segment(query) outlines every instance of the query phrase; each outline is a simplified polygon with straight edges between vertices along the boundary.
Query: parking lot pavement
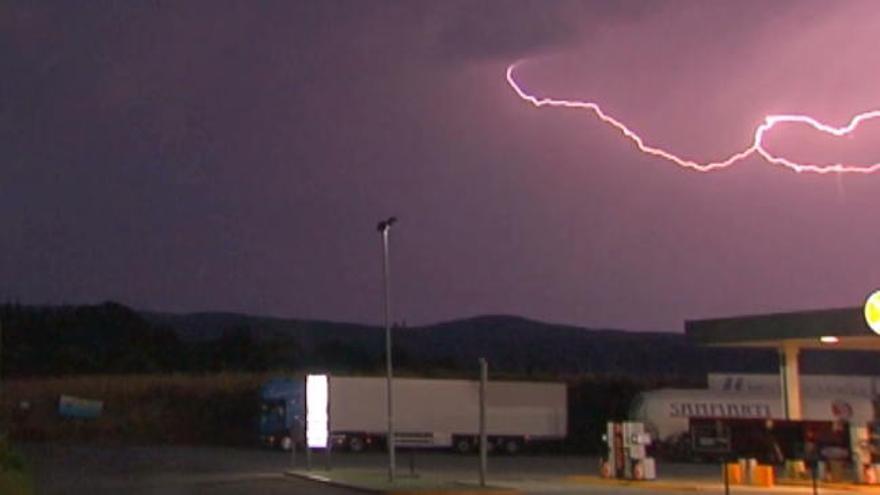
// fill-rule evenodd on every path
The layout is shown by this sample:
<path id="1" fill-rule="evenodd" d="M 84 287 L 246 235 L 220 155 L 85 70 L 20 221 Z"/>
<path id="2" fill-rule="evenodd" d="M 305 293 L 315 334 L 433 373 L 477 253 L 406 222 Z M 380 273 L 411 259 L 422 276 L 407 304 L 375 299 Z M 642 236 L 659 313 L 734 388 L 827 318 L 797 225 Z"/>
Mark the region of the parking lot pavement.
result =
<path id="1" fill-rule="evenodd" d="M 292 455 L 275 451 L 208 447 L 123 447 L 32 444 L 21 447 L 34 469 L 39 494 L 53 495 L 74 493 L 139 495 L 144 494 L 214 494 L 225 495 L 286 493 L 345 495 L 359 492 L 289 477 L 282 474 L 291 468 Z M 567 495 L 584 494 L 633 495 L 659 493 L 670 495 L 724 494 L 719 465 L 674 464 L 658 463 L 658 481 L 640 482 L 617 482 L 598 478 L 598 459 L 594 457 L 553 455 L 525 455 L 514 457 L 489 457 L 489 484 L 516 489 L 527 494 Z M 447 480 L 474 483 L 478 480 L 478 457 L 436 452 L 401 452 L 398 456 L 397 472 L 402 476 L 428 476 Z M 355 469 L 383 472 L 387 467 L 387 455 L 375 452 L 362 454 L 333 453 L 328 461 L 332 470 Z M 813 492 L 809 487 L 778 487 L 771 489 L 733 485 L 730 494 L 786 493 L 807 495 Z M 880 488 L 856 487 L 841 490 L 822 487 L 821 495 L 852 495 L 855 491 L 880 495 Z M 312 457 L 313 470 L 322 469 L 328 457 L 317 454 Z M 305 456 L 301 453 L 296 457 L 297 469 L 305 469 Z"/>
<path id="2" fill-rule="evenodd" d="M 607 480 L 598 477 L 598 457 L 552 455 L 544 456 L 523 455 L 515 457 L 490 457 L 488 481 L 491 485 L 514 489 L 529 495 L 638 495 L 642 494 L 691 495 L 695 494 L 720 495 L 725 493 L 719 464 L 658 463 L 658 479 L 654 481 L 629 481 Z M 407 475 L 411 460 L 415 474 L 474 484 L 478 479 L 478 457 L 429 452 L 418 452 L 409 457 L 405 454 L 398 456 L 398 474 Z M 371 469 L 381 472 L 386 468 L 387 457 L 383 454 L 371 453 L 363 455 L 333 454 L 330 463 L 334 469 Z M 729 494 L 762 494 L 767 493 L 812 495 L 812 487 L 778 485 L 772 488 L 738 485 L 730 485 Z M 818 492 L 823 495 L 851 495 L 858 492 L 880 495 L 880 488 L 855 486 L 832 488 L 825 486 Z M 314 456 L 312 465 L 316 470 L 323 468 L 324 456 Z"/>
<path id="3" fill-rule="evenodd" d="M 208 495 L 282 494 L 287 495 L 350 495 L 359 492 L 285 477 L 282 473 L 289 459 L 280 453 L 253 449 L 206 448 L 196 447 L 148 447 L 88 446 L 41 444 L 20 446 L 34 472 L 37 495 L 68 495 L 72 494 L 107 495 Z"/>

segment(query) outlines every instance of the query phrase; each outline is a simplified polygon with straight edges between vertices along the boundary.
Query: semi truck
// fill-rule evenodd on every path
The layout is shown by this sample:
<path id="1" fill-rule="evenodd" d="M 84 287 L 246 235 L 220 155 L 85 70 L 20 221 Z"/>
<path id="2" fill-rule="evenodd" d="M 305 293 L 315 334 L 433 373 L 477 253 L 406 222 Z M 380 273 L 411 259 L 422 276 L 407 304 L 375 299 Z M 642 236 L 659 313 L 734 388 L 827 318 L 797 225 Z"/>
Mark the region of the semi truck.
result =
<path id="1" fill-rule="evenodd" d="M 304 443 L 303 428 L 305 417 L 305 385 L 303 379 L 285 378 L 280 377 L 271 379 L 262 385 L 259 394 L 260 407 L 258 431 L 262 445 L 289 451 L 295 443 Z"/>
<path id="2" fill-rule="evenodd" d="M 644 422 L 654 438 L 660 441 L 668 441 L 688 432 L 690 418 L 720 418 L 785 420 L 781 396 L 777 394 L 727 393 L 722 391 L 701 389 L 659 389 L 640 393 L 632 402 L 629 415 L 631 420 Z M 860 424 L 865 424 L 874 420 L 874 406 L 872 400 L 866 397 L 845 395 L 802 397 L 802 414 L 804 420 L 821 421 L 844 421 Z"/>
<path id="3" fill-rule="evenodd" d="M 358 377 L 311 375 L 304 378 L 271 380 L 261 390 L 260 436 L 264 445 L 288 449 L 295 443 L 306 443 L 312 447 L 343 448 L 354 452 L 385 446 L 387 433 L 387 380 L 383 377 Z M 479 381 L 473 380 L 393 378 L 395 444 L 400 447 L 419 448 L 451 448 L 464 454 L 478 447 L 479 427 Z M 486 392 L 486 420 L 488 444 L 494 450 L 513 455 L 531 443 L 564 440 L 568 426 L 566 386 L 562 383 L 489 381 Z"/>
<path id="4" fill-rule="evenodd" d="M 848 446 L 842 440 L 849 425 L 864 426 L 875 422 L 875 408 L 871 398 L 848 395 L 811 396 L 802 398 L 802 420 L 786 420 L 780 394 L 731 393 L 715 390 L 683 389 L 660 389 L 639 394 L 633 401 L 629 415 L 632 420 L 644 423 L 646 428 L 657 441 L 653 452 L 656 456 L 682 460 L 709 460 L 737 455 L 741 457 L 756 457 L 766 462 L 779 462 L 785 458 L 803 458 L 811 438 L 822 438 L 827 447 L 845 450 Z"/>

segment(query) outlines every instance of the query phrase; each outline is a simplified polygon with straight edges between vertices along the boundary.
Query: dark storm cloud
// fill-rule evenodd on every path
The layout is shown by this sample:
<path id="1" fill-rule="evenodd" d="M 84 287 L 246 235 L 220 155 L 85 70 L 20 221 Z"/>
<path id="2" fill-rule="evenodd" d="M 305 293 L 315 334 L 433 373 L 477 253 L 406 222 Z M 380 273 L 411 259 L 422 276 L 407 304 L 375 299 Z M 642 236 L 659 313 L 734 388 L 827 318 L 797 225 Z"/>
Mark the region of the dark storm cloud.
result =
<path id="1" fill-rule="evenodd" d="M 775 2 L 361 1 L 204 1 L 0 2 L 0 210 L 5 214 L 0 246 L 0 297 L 39 302 L 117 300 L 141 307 L 176 310 L 219 309 L 343 320 L 377 321 L 381 313 L 375 221 L 392 213 L 402 218 L 394 239 L 394 271 L 400 318 L 415 323 L 486 312 L 513 313 L 559 321 L 673 328 L 685 317 L 729 312 L 757 299 L 783 305 L 806 293 L 810 304 L 859 292 L 864 270 L 852 263 L 833 268 L 828 259 L 859 259 L 871 236 L 853 234 L 842 218 L 869 225 L 863 211 L 876 211 L 871 178 L 829 180 L 774 175 L 768 166 L 753 174 L 747 166 L 709 177 L 687 174 L 639 155 L 613 132 L 582 113 L 537 110 L 516 99 L 503 77 L 504 64 L 531 56 L 522 80 L 541 94 L 600 98 L 657 142 L 702 158 L 742 146 L 743 136 L 767 110 L 802 109 L 844 114 L 876 103 L 872 73 L 845 78 L 869 59 L 876 29 L 868 29 L 872 4 Z M 801 250 L 801 244 L 819 237 L 839 240 Z M 828 42 L 853 36 L 844 53 Z M 848 203 L 826 204 L 841 188 Z"/>
<path id="2" fill-rule="evenodd" d="M 136 156 L 136 161 L 168 166 L 186 182 L 208 172 L 204 169 L 217 149 L 216 114 L 225 94 L 260 105 L 260 95 L 288 87 L 287 105 L 298 106 L 322 85 L 325 93 L 363 79 L 366 89 L 392 72 L 399 78 L 408 71 L 435 70 L 450 62 L 495 58 L 507 61 L 565 45 L 584 33 L 583 25 L 638 15 L 645 8 L 643 3 L 619 2 L 463 1 L 445 2 L 359 2 L 355 1 L 242 3 L 226 1 L 199 3 L 102 1 L 83 4 L 15 2 L 4 4 L 0 70 L 6 75 L 0 83 L 0 136 L 17 161 L 51 160 L 80 161 L 117 161 Z M 36 162 L 31 174 L 43 168 Z"/>
<path id="3" fill-rule="evenodd" d="M 636 19 L 652 7 L 650 2 L 630 1 L 556 1 L 528 0 L 505 2 L 483 0 L 439 3 L 434 13 L 442 26 L 438 33 L 437 48 L 440 54 L 453 60 L 470 59 L 498 59 L 513 60 L 566 47 L 570 44 L 589 35 L 591 28 L 604 23 L 610 23 Z"/>

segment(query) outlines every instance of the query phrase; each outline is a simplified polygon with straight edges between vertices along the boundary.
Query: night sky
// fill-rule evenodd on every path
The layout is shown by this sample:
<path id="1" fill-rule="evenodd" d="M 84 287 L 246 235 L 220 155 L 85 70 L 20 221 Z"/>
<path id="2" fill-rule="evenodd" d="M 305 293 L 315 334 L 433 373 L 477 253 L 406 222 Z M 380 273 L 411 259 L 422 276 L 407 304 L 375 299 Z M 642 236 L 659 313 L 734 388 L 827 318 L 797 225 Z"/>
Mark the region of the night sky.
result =
<path id="1" fill-rule="evenodd" d="M 725 170 L 704 175 L 644 154 L 588 112 L 534 107 L 520 100 L 505 81 L 506 66 L 519 60 L 518 81 L 541 96 L 594 100 L 654 143 L 700 161 L 722 158 L 749 145 L 753 130 L 768 113 L 804 113 L 841 126 L 860 111 L 880 108 L 879 11 L 875 2 L 377 1 L 156 1 L 0 2 L 0 298 L 28 303 L 82 303 L 114 300 L 141 309 L 182 312 L 210 310 L 370 323 L 381 323 L 381 246 L 375 223 L 392 214 L 400 219 L 390 234 L 394 319 L 415 325 L 481 314 L 514 314 L 553 322 L 632 329 L 681 331 L 683 319 L 761 312 L 857 305 L 880 283 L 880 175 L 796 174 L 753 157 Z M 854 135 L 834 139 L 793 125 L 771 133 L 766 144 L 792 160 L 880 162 L 880 122 L 867 122 Z"/>

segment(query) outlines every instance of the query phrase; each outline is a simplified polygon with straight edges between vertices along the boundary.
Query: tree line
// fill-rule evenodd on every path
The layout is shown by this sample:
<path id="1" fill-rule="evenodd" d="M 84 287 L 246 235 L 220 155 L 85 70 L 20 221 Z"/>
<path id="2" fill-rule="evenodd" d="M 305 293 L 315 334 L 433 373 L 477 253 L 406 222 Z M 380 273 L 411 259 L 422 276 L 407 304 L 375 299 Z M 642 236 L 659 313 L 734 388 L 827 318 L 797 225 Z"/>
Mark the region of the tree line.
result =
<path id="1" fill-rule="evenodd" d="M 379 372 L 384 364 L 383 357 L 373 349 L 337 338 L 314 338 L 307 349 L 298 337 L 281 335 L 261 336 L 247 324 L 231 324 L 221 329 L 218 336 L 205 339 L 182 339 L 175 328 L 148 320 L 136 311 L 118 303 L 108 302 L 99 305 L 77 306 L 31 306 L 9 303 L 0 306 L 0 324 L 2 328 L 2 351 L 0 368 L 4 377 L 31 377 L 107 373 L 145 373 L 291 370 L 311 369 L 341 373 L 362 373 Z M 394 351 L 400 366 L 416 365 L 405 350 L 396 347 Z M 423 364 L 433 367 L 452 364 L 440 359 Z"/>

